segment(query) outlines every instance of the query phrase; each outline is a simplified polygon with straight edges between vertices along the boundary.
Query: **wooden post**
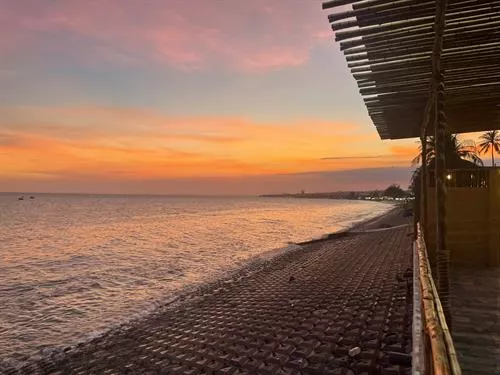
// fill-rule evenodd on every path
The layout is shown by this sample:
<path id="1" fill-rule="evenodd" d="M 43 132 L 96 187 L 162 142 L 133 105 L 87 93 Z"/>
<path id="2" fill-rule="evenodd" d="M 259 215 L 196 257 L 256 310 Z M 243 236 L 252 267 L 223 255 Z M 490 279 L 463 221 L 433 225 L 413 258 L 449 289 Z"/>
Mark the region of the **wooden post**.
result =
<path id="1" fill-rule="evenodd" d="M 436 155 L 435 159 L 436 165 L 435 172 L 436 184 L 436 239 L 437 273 L 438 292 L 441 300 L 444 313 L 449 326 L 451 327 L 451 318 L 449 302 L 449 253 L 446 241 L 447 230 L 446 225 L 446 214 L 445 155 L 446 119 L 444 111 L 444 77 L 441 67 L 441 62 L 445 25 L 445 19 L 447 0 L 436 0 L 435 40 L 432 63 L 433 67 L 433 73 L 435 113 L 434 120 L 436 151 Z"/>
<path id="2" fill-rule="evenodd" d="M 421 134 L 420 138 L 422 155 L 421 156 L 422 164 L 420 172 L 420 192 L 421 190 L 420 199 L 420 218 L 421 228 L 425 242 L 427 243 L 428 239 L 427 233 L 428 215 L 428 171 L 427 148 L 428 128 L 429 122 L 431 119 L 431 113 L 434 107 L 434 85 L 432 79 L 429 86 L 429 96 L 424 110 L 423 119 L 421 126 Z M 430 249 L 430 262 L 432 267 L 432 271 L 435 272 L 435 249 Z"/>
<path id="3" fill-rule="evenodd" d="M 421 141 L 422 157 L 421 155 L 422 163 L 420 172 L 421 194 L 421 199 L 420 218 L 421 226 L 423 233 L 423 237 L 427 242 L 427 233 L 428 215 L 427 217 L 428 210 L 427 187 L 428 183 L 427 178 L 428 171 L 427 148 L 427 124 L 425 124 L 422 130 Z"/>

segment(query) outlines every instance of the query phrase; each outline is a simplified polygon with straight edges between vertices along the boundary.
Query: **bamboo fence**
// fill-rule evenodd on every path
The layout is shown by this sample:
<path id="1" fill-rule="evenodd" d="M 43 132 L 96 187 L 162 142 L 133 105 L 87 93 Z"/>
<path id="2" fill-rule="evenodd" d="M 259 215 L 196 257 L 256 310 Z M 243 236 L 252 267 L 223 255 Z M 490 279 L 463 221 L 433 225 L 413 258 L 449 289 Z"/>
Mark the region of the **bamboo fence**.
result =
<path id="1" fill-rule="evenodd" d="M 423 348 L 428 360 L 428 366 L 426 373 L 437 375 L 461 375 L 461 371 L 452 339 L 435 285 L 431 270 L 429 265 L 426 247 L 422 232 L 419 226 L 418 233 L 418 237 L 416 243 L 416 255 L 418 259 L 418 269 L 413 270 L 419 274 L 420 284 L 421 307 L 424 333 L 430 346 Z"/>

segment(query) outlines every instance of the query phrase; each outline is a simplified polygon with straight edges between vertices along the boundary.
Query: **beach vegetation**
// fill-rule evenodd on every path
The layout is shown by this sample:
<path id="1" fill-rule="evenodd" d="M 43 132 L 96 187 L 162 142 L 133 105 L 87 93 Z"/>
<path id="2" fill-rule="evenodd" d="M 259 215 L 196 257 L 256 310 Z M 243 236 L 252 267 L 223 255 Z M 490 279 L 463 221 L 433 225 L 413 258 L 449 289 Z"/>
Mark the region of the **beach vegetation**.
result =
<path id="1" fill-rule="evenodd" d="M 407 195 L 405 191 L 399 186 L 401 185 L 393 184 L 392 184 L 384 190 L 383 195 L 383 196 L 392 198 L 396 199 L 397 198 L 402 198 L 406 196 Z"/>
<path id="2" fill-rule="evenodd" d="M 464 165 L 463 161 L 471 162 L 473 166 L 482 166 L 483 162 L 479 155 L 479 151 L 474 142 L 469 140 L 461 140 L 457 134 L 447 133 L 445 140 L 445 152 L 446 168 L 463 168 Z M 427 137 L 426 154 L 427 164 L 432 168 L 435 162 L 436 146 L 435 137 L 431 136 Z M 419 153 L 412 161 L 412 165 L 419 165 L 422 161 L 422 144 L 419 145 Z"/>
<path id="3" fill-rule="evenodd" d="M 479 153 L 487 154 L 491 149 L 491 158 L 492 166 L 495 166 L 495 160 L 494 153 L 500 154 L 500 130 L 492 130 L 484 133 L 480 137 L 480 142 L 478 146 L 479 148 Z"/>

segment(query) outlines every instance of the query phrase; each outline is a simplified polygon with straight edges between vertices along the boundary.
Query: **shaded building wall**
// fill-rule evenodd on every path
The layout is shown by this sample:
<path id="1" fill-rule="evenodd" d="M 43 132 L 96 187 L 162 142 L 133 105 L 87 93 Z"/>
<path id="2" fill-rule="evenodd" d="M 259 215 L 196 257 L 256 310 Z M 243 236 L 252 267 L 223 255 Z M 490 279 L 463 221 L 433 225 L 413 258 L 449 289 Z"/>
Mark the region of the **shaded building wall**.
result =
<path id="1" fill-rule="evenodd" d="M 500 168 L 491 168 L 489 172 L 489 179 L 488 188 L 454 187 L 447 187 L 447 241 L 452 263 L 461 264 L 500 266 Z M 436 238 L 435 191 L 434 187 L 428 187 L 428 209 L 427 244 L 430 249 L 435 249 Z"/>
<path id="2" fill-rule="evenodd" d="M 489 209 L 490 209 L 489 214 L 490 219 L 489 224 L 490 231 L 489 236 L 489 246 L 490 250 L 489 255 L 489 264 L 491 265 L 500 266 L 500 168 L 492 168 L 490 171 L 490 184 L 489 191 L 490 195 L 489 200 L 490 204 Z"/>

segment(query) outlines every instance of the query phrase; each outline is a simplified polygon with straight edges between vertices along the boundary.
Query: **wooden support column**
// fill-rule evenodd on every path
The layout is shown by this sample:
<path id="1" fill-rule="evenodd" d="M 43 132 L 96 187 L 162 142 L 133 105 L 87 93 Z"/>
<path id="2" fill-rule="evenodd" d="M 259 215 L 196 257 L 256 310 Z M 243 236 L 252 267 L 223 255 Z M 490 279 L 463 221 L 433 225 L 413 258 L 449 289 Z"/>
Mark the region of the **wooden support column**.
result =
<path id="1" fill-rule="evenodd" d="M 424 240 L 427 241 L 428 206 L 428 197 L 427 193 L 428 189 L 428 170 L 427 149 L 428 127 L 434 105 L 434 100 L 433 83 L 431 82 L 429 89 L 429 97 L 424 112 L 423 120 L 421 126 L 421 134 L 420 138 L 421 144 L 421 161 L 422 163 L 420 173 L 420 222 Z M 431 250 L 431 265 L 435 265 L 433 249 Z"/>
<path id="2" fill-rule="evenodd" d="M 446 222 L 446 207 L 445 158 L 446 121 L 446 117 L 444 111 L 444 96 L 445 92 L 444 77 L 441 67 L 447 0 L 436 0 L 435 40 L 433 58 L 433 74 L 435 115 L 434 120 L 436 151 L 435 163 L 436 192 L 436 235 L 437 277 L 438 291 L 442 304 L 444 314 L 449 325 L 451 326 L 451 318 L 449 300 L 449 253 L 446 240 L 447 233 Z"/>
<path id="3" fill-rule="evenodd" d="M 428 199 L 427 195 L 428 187 L 428 171 L 427 148 L 427 124 L 424 124 L 422 130 L 422 134 L 420 138 L 421 142 L 421 153 L 422 151 L 421 160 L 422 163 L 420 173 L 420 190 L 421 188 L 420 201 L 421 206 L 420 209 L 420 221 L 424 239 L 427 243 L 427 233 L 428 215 L 427 217 L 428 209 Z"/>
<path id="4" fill-rule="evenodd" d="M 442 303 L 445 316 L 450 327 L 451 325 L 451 318 L 449 302 L 449 271 L 450 257 L 446 239 L 447 233 L 446 210 L 446 198 L 447 194 L 446 190 L 445 147 L 447 129 L 446 126 L 446 118 L 444 110 L 444 80 L 442 74 L 439 74 L 439 82 L 436 111 L 437 118 L 435 135 L 436 143 L 436 209 L 437 215 L 436 226 L 436 244 L 437 266 L 437 272 L 438 292 Z"/>

